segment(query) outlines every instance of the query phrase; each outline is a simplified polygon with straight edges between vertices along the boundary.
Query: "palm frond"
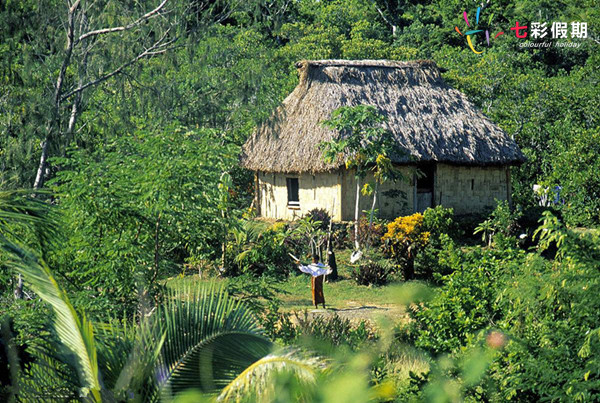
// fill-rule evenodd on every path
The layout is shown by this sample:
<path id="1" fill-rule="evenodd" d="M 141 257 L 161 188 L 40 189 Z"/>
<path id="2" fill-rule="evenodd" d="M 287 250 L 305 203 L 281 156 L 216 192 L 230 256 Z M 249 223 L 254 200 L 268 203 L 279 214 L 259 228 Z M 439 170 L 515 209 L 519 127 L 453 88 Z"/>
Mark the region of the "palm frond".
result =
<path id="1" fill-rule="evenodd" d="M 249 241 L 253 242 L 257 240 L 264 231 L 264 226 L 262 223 L 250 220 L 244 222 L 243 227 L 243 231 L 246 235 Z"/>
<path id="2" fill-rule="evenodd" d="M 56 316 L 53 324 L 59 338 L 66 351 L 62 353 L 63 362 L 73 365 L 79 377 L 79 386 L 85 395 L 89 391 L 94 399 L 100 400 L 100 386 L 93 326 L 84 316 L 79 316 L 71 304 L 64 290 L 60 287 L 43 261 L 37 259 L 35 255 L 25 249 L 5 240 L 3 236 L 0 236 L 0 244 L 2 248 L 11 258 L 10 266 L 22 274 L 33 290 L 46 302 L 51 305 Z"/>
<path id="3" fill-rule="evenodd" d="M 45 245 L 50 244 L 60 237 L 58 216 L 54 208 L 48 203 L 38 198 L 32 197 L 31 190 L 26 190 L 0 190 L 0 233 L 22 242 L 21 235 L 15 229 L 19 227 L 25 227 L 35 232 L 40 242 Z"/>
<path id="4" fill-rule="evenodd" d="M 130 353 L 136 341 L 136 330 L 135 326 L 130 326 L 125 321 L 122 323 L 118 322 L 102 323 L 95 324 L 96 334 L 95 336 L 99 369 L 102 375 L 102 381 L 105 388 L 109 389 L 113 389 L 121 373 L 127 362 Z"/>
<path id="5" fill-rule="evenodd" d="M 73 369 L 63 363 L 55 357 L 55 349 L 45 351 L 38 351 L 34 353 L 35 361 L 28 366 L 24 371 L 19 380 L 19 401 L 27 402 L 31 401 L 44 402 L 61 402 L 77 400 L 77 389 L 78 385 L 72 383 L 72 380 L 77 379 Z"/>
<path id="6" fill-rule="evenodd" d="M 275 388 L 274 377 L 283 374 L 292 375 L 302 385 L 302 389 L 307 390 L 316 384 L 317 374 L 326 367 L 326 363 L 321 357 L 311 356 L 296 349 L 289 349 L 276 353 L 270 354 L 252 364 L 224 388 L 218 397 L 217 401 L 268 401 L 273 395 Z"/>
<path id="7" fill-rule="evenodd" d="M 254 315 L 242 304 L 228 295 L 223 288 L 212 285 L 210 287 L 190 288 L 172 292 L 154 317 L 156 325 L 165 331 L 165 341 L 163 345 L 157 377 L 161 394 L 173 395 L 187 389 L 198 389 L 212 394 L 227 384 L 252 363 L 264 356 L 271 350 L 272 344 L 262 333 Z"/>
<path id="8" fill-rule="evenodd" d="M 98 363 L 101 371 L 104 388 L 110 390 L 115 398 L 124 400 L 132 394 L 144 401 L 146 396 L 152 395 L 155 388 L 154 369 L 164 341 L 164 334 L 159 334 L 150 325 L 145 318 L 136 326 L 127 325 L 127 322 L 112 322 L 108 324 L 99 324 L 97 334 Z"/>

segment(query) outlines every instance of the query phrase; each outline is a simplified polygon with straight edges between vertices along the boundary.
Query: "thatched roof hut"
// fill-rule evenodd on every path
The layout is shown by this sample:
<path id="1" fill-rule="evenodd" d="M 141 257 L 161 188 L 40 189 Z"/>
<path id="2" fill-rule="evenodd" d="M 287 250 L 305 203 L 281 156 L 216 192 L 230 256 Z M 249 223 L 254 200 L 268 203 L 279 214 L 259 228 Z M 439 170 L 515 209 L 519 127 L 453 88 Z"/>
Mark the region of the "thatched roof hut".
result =
<path id="1" fill-rule="evenodd" d="M 324 164 L 318 144 L 339 135 L 334 131 L 322 126 L 321 121 L 331 118 L 331 113 L 341 106 L 372 105 L 387 117 L 387 125 L 403 153 L 392 157 L 406 180 L 384 184 L 376 201 L 380 216 L 390 218 L 407 214 L 441 204 L 453 208 L 458 215 L 489 211 L 497 200 L 511 200 L 510 166 L 524 161 L 525 157 L 511 138 L 485 116 L 461 93 L 444 83 L 436 64 L 431 61 L 400 62 L 381 60 L 323 60 L 298 62 L 300 82 L 268 121 L 260 125 L 244 146 L 241 158 L 242 165 L 256 172 L 255 185 L 257 213 L 264 217 L 294 219 L 316 208 L 326 208 L 337 221 L 353 219 L 357 188 L 361 184 L 352 172 L 342 168 L 342 163 Z M 371 202 L 366 198 L 359 198 L 360 210 L 371 209 Z M 416 175 L 410 166 L 418 166 L 422 174 Z"/>
<path id="2" fill-rule="evenodd" d="M 503 166 L 521 163 L 526 159 L 514 141 L 496 125 L 486 117 L 460 92 L 448 86 L 443 80 L 435 63 L 431 61 L 419 61 L 401 62 L 382 60 L 320 60 L 298 62 L 300 82 L 293 92 L 286 98 L 270 120 L 260 126 L 243 147 L 242 165 L 251 170 L 266 172 L 297 173 L 314 173 L 335 170 L 340 164 L 324 164 L 318 145 L 321 141 L 332 140 L 337 133 L 322 126 L 320 122 L 329 118 L 332 112 L 340 106 L 364 104 L 372 105 L 387 116 L 389 130 L 393 133 L 399 146 L 409 153 L 392 158 L 398 165 L 413 162 L 433 162 L 475 166 Z"/>

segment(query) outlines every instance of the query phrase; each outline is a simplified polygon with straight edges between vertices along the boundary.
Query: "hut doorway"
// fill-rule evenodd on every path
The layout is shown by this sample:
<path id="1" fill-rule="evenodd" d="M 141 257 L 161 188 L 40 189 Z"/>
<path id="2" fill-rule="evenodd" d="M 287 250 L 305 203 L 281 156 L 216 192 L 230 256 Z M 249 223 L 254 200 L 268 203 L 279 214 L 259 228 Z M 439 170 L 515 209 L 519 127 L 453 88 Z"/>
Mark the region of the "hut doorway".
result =
<path id="1" fill-rule="evenodd" d="M 434 185 L 435 179 L 435 164 L 426 164 L 418 167 L 420 174 L 416 178 L 416 195 L 415 199 L 416 203 L 415 208 L 415 212 L 423 212 L 428 208 L 433 206 Z"/>

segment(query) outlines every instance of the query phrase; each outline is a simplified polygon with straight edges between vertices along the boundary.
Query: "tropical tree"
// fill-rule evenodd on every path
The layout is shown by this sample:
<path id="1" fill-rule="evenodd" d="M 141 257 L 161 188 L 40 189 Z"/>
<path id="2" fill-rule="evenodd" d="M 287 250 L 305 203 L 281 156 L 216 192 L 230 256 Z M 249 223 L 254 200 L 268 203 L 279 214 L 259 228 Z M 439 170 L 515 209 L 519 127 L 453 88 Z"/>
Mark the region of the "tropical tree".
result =
<path id="1" fill-rule="evenodd" d="M 176 40 L 170 28 L 173 23 L 167 17 L 170 13 L 165 12 L 165 6 L 168 0 L 164 0 L 148 10 L 132 10 L 127 7 L 112 15 L 114 4 L 107 6 L 108 13 L 93 4 L 87 5 L 77 0 L 66 2 L 64 14 L 57 19 L 59 24 L 64 24 L 66 31 L 64 39 L 64 52 L 57 52 L 60 56 L 53 62 L 60 66 L 54 79 L 53 93 L 46 101 L 49 111 L 41 145 L 41 152 L 36 176 L 33 186 L 36 190 L 42 188 L 48 173 L 50 150 L 57 147 L 57 143 L 68 143 L 74 133 L 76 124 L 84 104 L 82 96 L 87 89 L 92 88 L 122 73 L 140 60 L 157 56 L 166 52 Z M 124 55 L 114 47 L 115 41 L 122 43 L 131 40 Z"/>
<path id="2" fill-rule="evenodd" d="M 307 241 L 310 246 L 310 252 L 311 256 L 317 254 L 321 260 L 322 256 L 321 248 L 324 242 L 327 240 L 325 231 L 321 228 L 322 222 L 314 219 L 308 215 L 297 221 L 296 226 L 293 228 L 292 233 L 299 236 L 302 239 Z"/>
<path id="3" fill-rule="evenodd" d="M 396 148 L 392 135 L 383 125 L 386 121 L 386 117 L 370 105 L 358 105 L 354 106 L 343 106 L 333 111 L 330 119 L 322 121 L 323 125 L 338 132 L 338 136 L 333 140 L 319 143 L 323 156 L 323 160 L 328 163 L 343 162 L 347 169 L 354 169 L 356 184 L 355 215 L 355 251 L 359 250 L 358 234 L 359 218 L 359 209 L 361 189 L 361 182 L 366 176 L 370 168 L 375 170 L 376 183 L 382 183 L 392 172 L 389 156 Z M 370 192 L 371 186 L 367 186 L 364 193 Z"/>
<path id="4" fill-rule="evenodd" d="M 76 306 L 81 307 L 91 316 L 130 314 L 139 307 L 138 302 L 144 296 L 150 303 L 150 307 L 160 299 L 161 279 L 165 276 L 180 272 L 182 264 L 206 256 L 218 258 L 218 248 L 224 238 L 223 233 L 236 219 L 237 213 L 232 209 L 227 186 L 219 186 L 228 176 L 222 174 L 230 169 L 237 156 L 238 148 L 229 144 L 221 145 L 222 133 L 207 129 L 191 130 L 164 126 L 137 130 L 126 136 L 111 136 L 108 143 L 98 147 L 93 153 L 75 146 L 65 158 L 55 160 L 62 168 L 52 183 L 56 189 L 58 209 L 63 213 L 68 234 L 67 243 L 47 261 L 56 274 L 63 274 L 76 284 L 86 284 L 84 289 L 66 284 Z"/>

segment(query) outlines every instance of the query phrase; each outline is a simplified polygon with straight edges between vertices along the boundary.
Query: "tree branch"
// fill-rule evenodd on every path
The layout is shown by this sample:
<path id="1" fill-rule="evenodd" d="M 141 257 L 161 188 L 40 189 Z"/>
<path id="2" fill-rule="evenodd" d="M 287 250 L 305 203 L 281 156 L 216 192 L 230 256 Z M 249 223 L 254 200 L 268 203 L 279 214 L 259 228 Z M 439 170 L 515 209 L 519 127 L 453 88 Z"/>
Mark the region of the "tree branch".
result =
<path id="1" fill-rule="evenodd" d="M 74 13 L 80 4 L 80 0 L 78 0 L 69 8 L 68 15 L 67 38 L 66 52 L 57 80 L 55 90 L 55 107 L 58 111 L 58 105 L 60 101 L 60 95 L 62 88 L 62 83 L 63 83 L 67 68 L 70 63 L 74 45 L 73 39 L 74 37 Z"/>
<path id="2" fill-rule="evenodd" d="M 116 27 L 100 29 L 92 31 L 86 33 L 81 35 L 76 41 L 79 42 L 87 38 L 108 33 L 118 32 L 128 30 L 138 25 L 157 14 L 165 5 L 169 0 L 163 0 L 156 8 L 150 11 L 139 18 L 135 21 L 127 25 Z"/>
<path id="3" fill-rule="evenodd" d="M 394 24 L 390 22 L 388 18 L 384 15 L 383 11 L 379 8 L 377 4 L 374 2 L 373 4 L 376 9 L 384 21 L 388 24 L 393 27 L 394 25 Z"/>
<path id="4" fill-rule="evenodd" d="M 397 25 L 386 17 L 384 13 L 376 3 L 374 0 L 373 4 L 376 9 L 384 21 L 385 22 L 392 28 L 392 36 L 395 37 L 397 33 Z M 389 13 L 389 7 L 386 2 L 386 10 L 387 8 Z"/>
<path id="5" fill-rule="evenodd" d="M 176 38 L 173 39 L 167 42 L 161 43 L 165 39 L 169 32 L 169 29 L 157 42 L 131 60 L 125 63 L 116 69 L 109 73 L 87 83 L 82 85 L 62 96 L 61 101 L 64 101 L 72 96 L 81 92 L 87 88 L 98 84 L 122 72 L 126 68 L 134 64 L 142 58 L 164 53 L 169 50 L 168 46 L 175 42 Z"/>

